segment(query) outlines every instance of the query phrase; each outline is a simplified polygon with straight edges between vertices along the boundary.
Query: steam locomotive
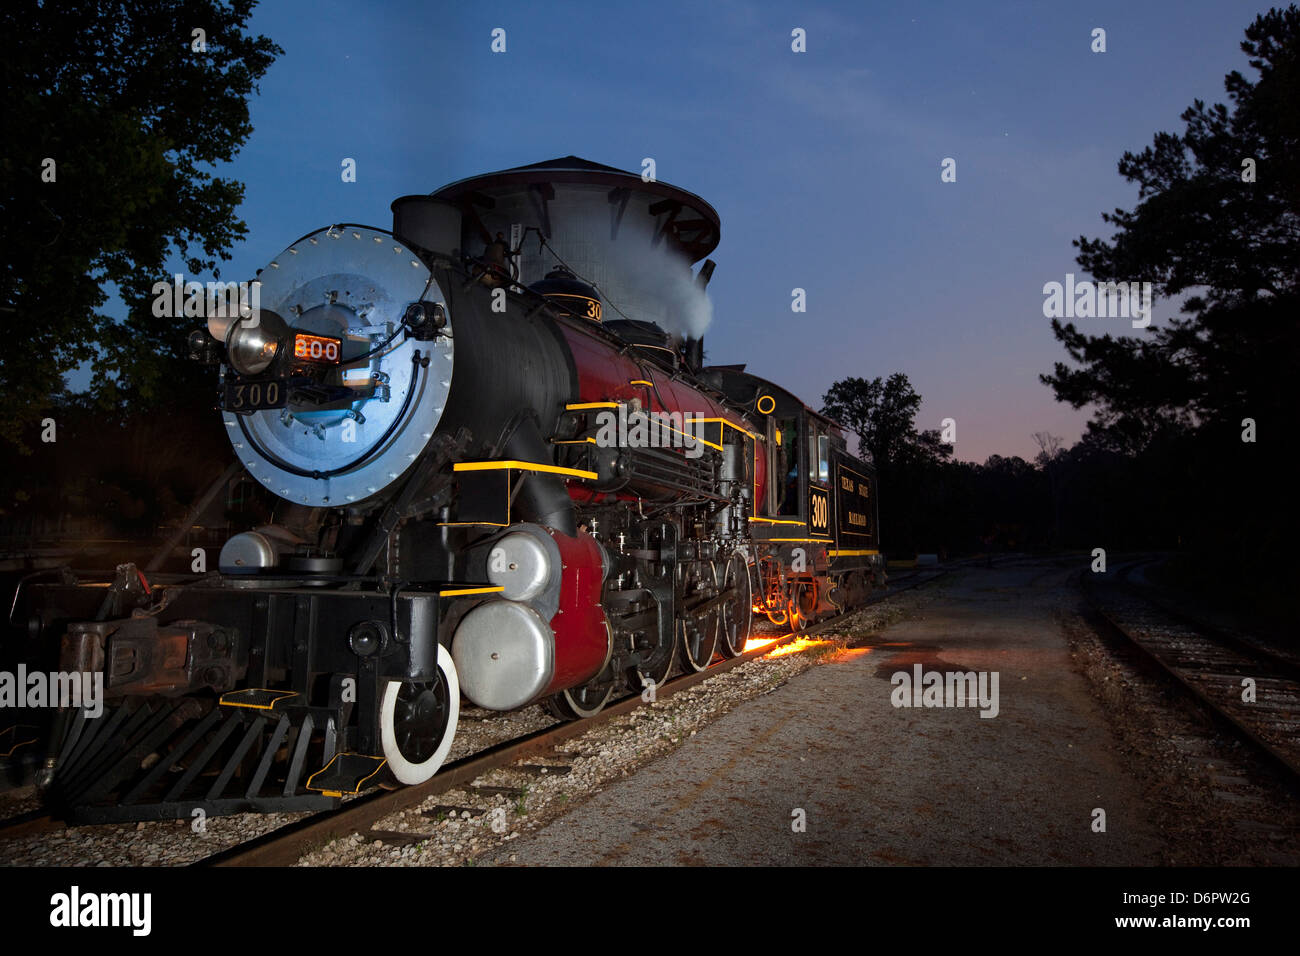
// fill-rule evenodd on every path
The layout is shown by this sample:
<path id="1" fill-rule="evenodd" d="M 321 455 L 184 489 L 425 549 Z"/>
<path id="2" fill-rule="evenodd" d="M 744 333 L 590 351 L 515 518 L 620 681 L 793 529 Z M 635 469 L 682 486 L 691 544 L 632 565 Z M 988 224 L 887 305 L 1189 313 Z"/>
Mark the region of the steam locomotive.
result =
<path id="1" fill-rule="evenodd" d="M 562 719 L 594 715 L 610 700 L 743 652 L 756 614 L 796 630 L 857 603 L 883 582 L 873 471 L 848 453 L 841 427 L 741 365 L 705 366 L 700 332 L 721 224 L 712 206 L 683 189 L 572 156 L 463 180 L 392 204 L 392 230 L 339 224 L 302 236 L 259 273 L 258 307 L 211 316 L 191 340 L 194 358 L 214 365 L 222 420 L 241 468 L 280 501 L 272 522 L 234 535 L 221 548 L 217 570 L 194 580 L 171 579 L 122 565 L 113 580 L 34 581 L 15 609 L 32 638 L 59 647 L 60 671 L 102 674 L 107 706 L 100 718 L 67 706 L 55 717 L 43 771 L 49 796 L 75 820 L 107 821 L 324 807 L 376 783 L 418 784 L 434 775 L 450 752 L 463 699 L 498 712 L 540 702 Z"/>

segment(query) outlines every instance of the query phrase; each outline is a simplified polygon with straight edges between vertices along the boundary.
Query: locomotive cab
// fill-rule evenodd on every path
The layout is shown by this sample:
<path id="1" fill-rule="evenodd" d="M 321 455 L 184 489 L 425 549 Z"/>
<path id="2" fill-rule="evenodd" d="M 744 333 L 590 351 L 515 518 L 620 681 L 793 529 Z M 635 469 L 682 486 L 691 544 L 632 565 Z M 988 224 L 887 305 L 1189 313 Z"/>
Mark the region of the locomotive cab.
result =
<path id="1" fill-rule="evenodd" d="M 706 380 L 762 417 L 765 431 L 766 489 L 751 520 L 755 542 L 754 579 L 755 609 L 776 624 L 800 629 L 818 618 L 862 601 L 868 591 L 885 583 L 884 561 L 877 534 L 876 482 L 872 467 L 849 454 L 843 428 L 777 385 L 745 372 L 743 366 L 718 366 L 705 371 Z"/>

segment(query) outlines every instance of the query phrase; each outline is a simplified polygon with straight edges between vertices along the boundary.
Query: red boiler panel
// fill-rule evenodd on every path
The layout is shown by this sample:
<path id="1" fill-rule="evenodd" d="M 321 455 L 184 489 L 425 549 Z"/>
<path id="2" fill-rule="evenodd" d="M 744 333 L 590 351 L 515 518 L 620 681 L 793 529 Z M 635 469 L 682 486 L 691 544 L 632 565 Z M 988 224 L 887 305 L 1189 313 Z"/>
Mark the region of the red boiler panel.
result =
<path id="1" fill-rule="evenodd" d="M 673 382 L 666 371 L 648 362 L 639 364 L 605 340 L 568 325 L 562 325 L 561 329 L 568 343 L 578 374 L 579 402 L 620 401 L 639 399 L 644 410 L 703 414 L 708 417 L 725 417 L 733 421 L 736 417 L 704 393 L 680 381 Z M 654 382 L 654 387 L 641 383 L 648 382 Z"/>
<path id="2" fill-rule="evenodd" d="M 609 658 L 611 636 L 601 602 L 603 565 L 600 545 L 584 531 L 573 537 L 548 529 L 560 550 L 562 569 L 560 606 L 550 623 L 554 634 L 555 650 L 554 676 L 546 693 L 551 694 L 582 685 L 599 673 Z"/>
<path id="3" fill-rule="evenodd" d="M 753 432 L 734 412 L 726 409 L 705 393 L 680 380 L 674 381 L 669 373 L 651 362 L 638 363 L 600 336 L 587 332 L 580 326 L 561 324 L 560 328 L 569 346 L 578 375 L 578 402 L 625 401 L 637 399 L 644 410 L 702 414 L 708 417 L 722 417 Z M 761 503 L 765 500 L 767 471 L 764 438 L 760 432 L 753 446 L 752 468 L 755 511 L 761 511 Z M 577 501 L 588 501 L 600 496 L 578 483 L 570 486 L 570 493 Z M 653 387 L 642 383 L 653 382 Z"/>

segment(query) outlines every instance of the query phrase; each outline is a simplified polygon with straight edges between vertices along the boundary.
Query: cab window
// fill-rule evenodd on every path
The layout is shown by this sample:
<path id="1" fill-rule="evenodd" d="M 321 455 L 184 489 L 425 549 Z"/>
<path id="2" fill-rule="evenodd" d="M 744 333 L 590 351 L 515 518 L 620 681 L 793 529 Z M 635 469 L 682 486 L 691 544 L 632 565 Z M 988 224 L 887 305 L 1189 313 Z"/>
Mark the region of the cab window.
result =
<path id="1" fill-rule="evenodd" d="M 808 446 L 809 476 L 810 481 L 826 484 L 829 480 L 829 437 L 810 423 Z"/>
<path id="2" fill-rule="evenodd" d="M 800 459 L 798 437 L 798 423 L 796 419 L 780 419 L 777 424 L 778 440 L 778 514 L 784 516 L 796 516 L 800 514 L 799 477 Z"/>

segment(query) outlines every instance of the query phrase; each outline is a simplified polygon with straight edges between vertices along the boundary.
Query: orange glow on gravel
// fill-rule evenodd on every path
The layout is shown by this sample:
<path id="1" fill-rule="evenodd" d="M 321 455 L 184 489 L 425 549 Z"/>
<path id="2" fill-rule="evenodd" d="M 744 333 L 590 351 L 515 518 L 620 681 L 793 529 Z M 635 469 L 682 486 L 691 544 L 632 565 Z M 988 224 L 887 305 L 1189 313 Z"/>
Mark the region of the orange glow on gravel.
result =
<path id="1" fill-rule="evenodd" d="M 783 656 L 804 651 L 812 647 L 828 644 L 835 642 L 809 637 L 800 637 L 793 641 L 771 650 L 765 657 L 772 657 Z M 791 636 L 790 634 L 780 636 L 757 638 L 752 638 L 747 641 L 745 648 L 746 652 L 767 646 Z"/>
<path id="2" fill-rule="evenodd" d="M 776 657 L 799 653 L 814 647 L 828 645 L 836 642 L 814 638 L 802 637 L 772 650 L 766 657 Z"/>

